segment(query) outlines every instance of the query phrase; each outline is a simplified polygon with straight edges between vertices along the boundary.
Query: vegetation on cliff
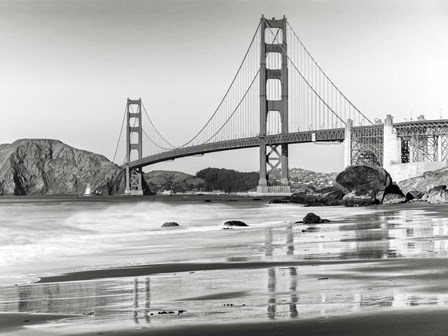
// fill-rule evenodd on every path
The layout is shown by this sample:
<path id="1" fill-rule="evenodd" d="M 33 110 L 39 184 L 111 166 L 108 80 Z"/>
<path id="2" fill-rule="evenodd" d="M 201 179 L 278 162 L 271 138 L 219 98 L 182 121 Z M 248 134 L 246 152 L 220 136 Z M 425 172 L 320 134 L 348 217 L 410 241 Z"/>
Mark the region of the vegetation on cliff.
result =
<path id="1" fill-rule="evenodd" d="M 225 192 L 240 192 L 247 191 L 254 188 L 258 185 L 259 173 L 255 172 L 240 172 L 233 170 L 213 168 L 207 168 L 197 172 L 196 177 L 200 178 L 204 180 L 204 190 L 207 191 L 217 190 L 221 190 Z"/>
<path id="2" fill-rule="evenodd" d="M 167 191 L 172 191 L 176 193 L 185 192 L 190 192 L 201 191 L 204 186 L 204 180 L 200 178 L 182 172 L 172 171 L 154 170 L 144 175 L 144 178 L 152 194 L 153 193 Z"/>

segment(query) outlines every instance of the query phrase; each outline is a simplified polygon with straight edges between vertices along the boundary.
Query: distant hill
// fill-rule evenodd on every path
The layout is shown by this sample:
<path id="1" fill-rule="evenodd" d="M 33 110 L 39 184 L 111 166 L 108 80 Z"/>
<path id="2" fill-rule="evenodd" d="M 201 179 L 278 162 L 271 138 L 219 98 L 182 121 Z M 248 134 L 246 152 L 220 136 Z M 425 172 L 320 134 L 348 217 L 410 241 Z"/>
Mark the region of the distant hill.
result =
<path id="1" fill-rule="evenodd" d="M 156 170 L 144 174 L 144 178 L 148 186 L 150 191 L 153 193 L 171 190 L 176 193 L 182 192 L 193 191 L 199 191 L 203 189 L 204 185 L 204 180 L 200 178 L 182 172 L 172 171 Z"/>
<path id="2" fill-rule="evenodd" d="M 92 191 L 98 190 L 105 195 L 110 195 L 124 192 L 124 174 L 118 166 L 101 155 L 74 148 L 57 140 L 39 139 L 20 139 L 11 144 L 0 144 L 0 195 L 30 195 L 55 194 L 75 195 L 84 193 L 87 183 L 91 185 Z"/>
<path id="3" fill-rule="evenodd" d="M 247 191 L 254 188 L 258 185 L 259 173 L 257 172 L 240 172 L 233 170 L 213 168 L 207 168 L 197 172 L 196 176 L 203 179 L 205 182 L 205 191 L 220 190 L 226 192 L 238 192 Z"/>
<path id="4" fill-rule="evenodd" d="M 299 168 L 293 168 L 289 170 L 291 188 L 293 189 L 303 188 L 303 187 L 317 190 L 318 189 L 322 189 L 332 187 L 338 174 L 337 172 L 332 173 L 328 173 L 316 172 L 303 169 Z"/>

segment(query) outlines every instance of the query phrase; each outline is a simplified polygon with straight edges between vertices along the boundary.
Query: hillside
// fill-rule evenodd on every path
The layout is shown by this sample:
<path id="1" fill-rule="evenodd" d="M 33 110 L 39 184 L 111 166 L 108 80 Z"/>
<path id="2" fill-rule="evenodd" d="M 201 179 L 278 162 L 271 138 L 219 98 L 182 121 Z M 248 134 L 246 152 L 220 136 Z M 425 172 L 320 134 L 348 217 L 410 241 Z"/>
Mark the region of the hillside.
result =
<path id="1" fill-rule="evenodd" d="M 71 195 L 83 194 L 87 184 L 91 185 L 92 191 L 97 190 L 106 196 L 124 192 L 124 176 L 120 168 L 101 155 L 74 148 L 57 140 L 39 139 L 20 139 L 11 144 L 0 144 L 0 195 L 40 195 L 45 194 L 54 195 L 58 194 Z"/>
<path id="2" fill-rule="evenodd" d="M 311 171 L 299 168 L 293 168 L 289 171 L 291 187 L 294 191 L 294 189 L 303 188 L 303 187 L 313 189 L 322 189 L 332 187 L 338 173 L 324 173 Z"/>
<path id="3" fill-rule="evenodd" d="M 240 172 L 233 170 L 213 168 L 207 168 L 197 172 L 196 176 L 200 178 L 204 179 L 205 183 L 204 187 L 205 191 L 220 190 L 226 192 L 242 192 L 247 191 L 254 188 L 258 185 L 259 173 L 257 172 Z"/>
<path id="4" fill-rule="evenodd" d="M 193 192 L 202 190 L 204 186 L 204 180 L 188 174 L 182 172 L 172 171 L 155 170 L 148 173 L 145 173 L 144 178 L 149 188 L 152 193 L 161 192 L 171 190 L 176 193 L 189 191 Z"/>

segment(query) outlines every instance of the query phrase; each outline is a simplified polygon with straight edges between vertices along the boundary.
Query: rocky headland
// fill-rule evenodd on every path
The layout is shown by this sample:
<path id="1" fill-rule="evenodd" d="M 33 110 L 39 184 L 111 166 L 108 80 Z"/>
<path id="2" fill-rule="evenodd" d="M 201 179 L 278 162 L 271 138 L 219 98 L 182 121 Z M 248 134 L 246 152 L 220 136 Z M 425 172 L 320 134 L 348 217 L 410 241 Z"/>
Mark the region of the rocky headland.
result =
<path id="1" fill-rule="evenodd" d="M 104 195 L 123 194 L 125 184 L 124 175 L 119 166 L 111 162 L 103 156 L 90 152 L 74 148 L 57 140 L 39 139 L 21 139 L 9 144 L 0 144 L 0 195 L 76 195 L 83 194 L 87 184 L 91 185 L 91 190 Z"/>

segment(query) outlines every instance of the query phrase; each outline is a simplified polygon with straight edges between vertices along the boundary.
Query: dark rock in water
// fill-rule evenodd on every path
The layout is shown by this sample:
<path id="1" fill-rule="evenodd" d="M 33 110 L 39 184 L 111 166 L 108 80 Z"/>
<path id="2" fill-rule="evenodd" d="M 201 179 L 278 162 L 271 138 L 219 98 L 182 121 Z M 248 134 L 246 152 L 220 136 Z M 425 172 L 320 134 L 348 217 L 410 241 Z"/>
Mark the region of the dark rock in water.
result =
<path id="1" fill-rule="evenodd" d="M 178 223 L 174 222 L 166 222 L 160 227 L 179 227 L 180 225 Z"/>
<path id="2" fill-rule="evenodd" d="M 419 200 L 423 197 L 424 193 L 416 190 L 410 190 L 405 196 L 408 201 L 413 200 Z"/>
<path id="3" fill-rule="evenodd" d="M 302 223 L 307 224 L 326 223 L 330 221 L 327 219 L 323 219 L 319 216 L 313 213 L 308 213 L 303 219 Z"/>
<path id="4" fill-rule="evenodd" d="M 348 207 L 368 206 L 372 205 L 380 203 L 379 202 L 374 196 L 366 195 L 356 195 L 353 193 L 348 193 L 350 194 L 345 195 L 342 200 L 343 204 Z"/>
<path id="5" fill-rule="evenodd" d="M 344 195 L 342 191 L 334 189 L 327 192 L 323 192 L 317 191 L 319 192 L 305 193 L 295 193 L 291 195 L 290 202 L 293 203 L 305 204 L 309 206 L 327 206 L 338 205 L 342 204 L 342 199 Z"/>
<path id="6" fill-rule="evenodd" d="M 260 198 L 253 198 L 252 201 L 262 201 L 262 199 Z"/>
<path id="7" fill-rule="evenodd" d="M 289 197 L 285 197 L 281 199 L 274 199 L 270 201 L 269 200 L 269 204 L 285 204 L 290 203 L 290 199 Z"/>
<path id="8" fill-rule="evenodd" d="M 207 199 L 202 202 L 206 203 L 211 203 L 212 201 L 208 199 Z"/>
<path id="9" fill-rule="evenodd" d="M 383 199 L 383 204 L 394 204 L 405 203 L 407 200 L 405 196 L 399 194 L 393 193 L 389 193 L 385 195 Z"/>
<path id="10" fill-rule="evenodd" d="M 355 165 L 348 167 L 336 177 L 336 181 L 344 190 L 346 194 L 343 199 L 343 204 L 350 206 L 354 206 L 369 205 L 378 203 L 377 199 L 382 200 L 385 190 L 392 182 L 391 178 L 388 172 L 384 168 L 364 165 Z"/>
<path id="11" fill-rule="evenodd" d="M 230 220 L 232 221 L 226 221 L 224 224 L 224 226 L 231 227 L 245 227 L 249 226 L 245 223 L 244 222 L 235 220 Z"/>

